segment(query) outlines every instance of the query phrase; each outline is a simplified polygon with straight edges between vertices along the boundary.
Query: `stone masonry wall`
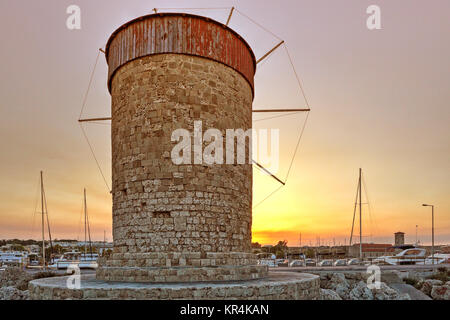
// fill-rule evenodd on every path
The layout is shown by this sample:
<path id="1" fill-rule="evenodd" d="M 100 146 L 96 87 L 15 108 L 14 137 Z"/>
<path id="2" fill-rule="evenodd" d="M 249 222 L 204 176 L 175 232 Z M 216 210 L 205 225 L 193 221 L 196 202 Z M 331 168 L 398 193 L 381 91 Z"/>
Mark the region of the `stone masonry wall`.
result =
<path id="1" fill-rule="evenodd" d="M 199 254 L 194 265 L 206 263 L 206 253 L 250 253 L 251 240 L 252 170 L 251 164 L 227 165 L 174 165 L 170 156 L 172 148 L 177 144 L 170 139 L 174 129 L 185 128 L 193 135 L 194 121 L 203 120 L 203 132 L 210 128 L 216 128 L 222 131 L 225 138 L 225 129 L 250 129 L 252 122 L 252 91 L 249 84 L 238 72 L 220 63 L 204 58 L 178 54 L 159 54 L 145 57 L 129 62 L 118 70 L 113 79 L 111 88 L 112 100 L 113 229 L 115 260 L 111 259 L 110 266 L 122 265 L 120 260 L 127 261 L 133 256 L 134 261 L 140 260 L 142 266 L 190 265 L 181 254 L 187 252 Z M 234 265 L 253 264 L 255 260 L 245 256 L 227 260 Z M 169 258 L 151 260 L 148 265 L 144 257 L 146 253 L 161 253 Z"/>

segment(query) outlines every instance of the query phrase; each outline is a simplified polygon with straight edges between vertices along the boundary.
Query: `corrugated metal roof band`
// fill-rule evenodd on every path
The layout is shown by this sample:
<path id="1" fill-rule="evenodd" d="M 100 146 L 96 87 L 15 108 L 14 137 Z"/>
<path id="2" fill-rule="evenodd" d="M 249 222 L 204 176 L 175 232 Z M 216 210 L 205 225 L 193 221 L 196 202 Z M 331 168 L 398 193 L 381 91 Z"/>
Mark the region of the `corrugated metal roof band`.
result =
<path id="1" fill-rule="evenodd" d="M 123 25 L 112 34 L 106 46 L 106 58 L 109 66 L 108 77 L 108 87 L 111 92 L 111 81 L 116 71 L 123 65 L 132 60 L 149 55 L 167 53 L 187 54 L 207 58 L 224 64 L 238 71 L 249 83 L 254 93 L 254 76 L 256 69 L 256 60 L 252 50 L 245 40 L 230 28 L 214 20 L 200 16 L 180 13 L 160 13 L 145 16 L 135 19 Z"/>

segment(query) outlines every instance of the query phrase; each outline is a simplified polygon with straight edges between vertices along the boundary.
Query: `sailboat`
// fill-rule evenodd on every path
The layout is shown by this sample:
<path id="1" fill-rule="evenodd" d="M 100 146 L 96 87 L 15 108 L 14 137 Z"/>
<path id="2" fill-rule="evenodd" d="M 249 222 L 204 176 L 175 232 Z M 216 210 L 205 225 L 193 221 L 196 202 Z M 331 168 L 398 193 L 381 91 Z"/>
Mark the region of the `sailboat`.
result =
<path id="1" fill-rule="evenodd" d="M 90 228 L 88 215 L 87 210 L 86 189 L 84 189 L 84 199 L 83 203 L 84 211 L 84 227 L 85 231 L 84 252 L 74 251 L 64 253 L 62 257 L 59 259 L 52 265 L 50 267 L 58 269 L 66 269 L 70 266 L 76 266 L 81 269 L 96 269 L 98 265 L 97 261 L 99 257 L 97 253 L 93 253 L 90 232 Z M 89 246 L 89 253 L 88 250 L 88 244 Z"/>

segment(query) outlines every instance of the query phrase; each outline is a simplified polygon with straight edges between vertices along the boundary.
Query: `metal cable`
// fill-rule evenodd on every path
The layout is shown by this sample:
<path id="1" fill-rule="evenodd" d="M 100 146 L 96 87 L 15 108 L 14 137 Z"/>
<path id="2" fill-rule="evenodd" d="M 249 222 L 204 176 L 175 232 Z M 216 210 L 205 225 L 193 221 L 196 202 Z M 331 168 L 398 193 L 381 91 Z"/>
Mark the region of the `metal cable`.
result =
<path id="1" fill-rule="evenodd" d="M 303 96 L 308 109 L 310 109 L 310 106 L 307 98 L 304 91 L 302 83 L 298 74 L 296 70 L 292 59 L 287 46 L 286 43 L 283 43 L 285 49 L 289 59 L 291 65 L 298 83 L 300 89 Z"/>
<path id="2" fill-rule="evenodd" d="M 255 209 L 257 207 L 273 195 L 283 187 L 285 186 L 283 185 L 281 185 L 271 193 L 258 203 L 254 206 L 253 207 L 252 209 Z"/>
<path id="3" fill-rule="evenodd" d="M 231 9 L 231 7 L 212 7 L 210 8 L 156 8 L 154 9 L 161 10 L 220 10 Z"/>
<path id="4" fill-rule="evenodd" d="M 369 215 L 371 225 L 371 229 L 373 226 L 375 230 L 374 230 L 376 234 L 379 234 L 379 229 L 375 219 L 374 214 L 372 214 L 372 209 L 371 202 L 369 199 L 369 191 L 368 191 L 364 177 L 364 174 L 362 174 L 362 179 L 365 193 L 367 205 L 368 205 Z"/>
<path id="5" fill-rule="evenodd" d="M 351 232 L 349 244 L 351 247 L 352 243 L 354 227 L 355 218 L 357 205 L 358 200 L 359 188 L 360 181 L 358 180 L 357 190 L 356 192 L 355 201 L 353 217 L 352 227 Z"/>
<path id="6" fill-rule="evenodd" d="M 107 187 L 108 191 L 111 193 L 112 191 L 109 186 L 109 184 L 108 184 L 101 168 L 98 161 L 92 146 L 81 123 L 80 122 L 80 127 L 82 131 L 86 141 L 88 144 L 92 155 L 95 161 L 100 172 L 104 182 Z"/>
<path id="7" fill-rule="evenodd" d="M 293 111 L 293 112 L 285 114 L 269 117 L 264 118 L 255 120 L 253 120 L 253 122 L 257 122 L 262 121 L 269 120 L 277 118 L 290 116 L 300 113 L 302 113 L 302 111 Z"/>
<path id="8" fill-rule="evenodd" d="M 103 122 L 98 122 L 91 121 L 87 122 L 84 122 L 88 124 L 93 124 L 107 126 L 111 126 L 111 123 Z"/>
<path id="9" fill-rule="evenodd" d="M 254 20 L 236 8 L 235 7 L 235 11 L 236 11 L 240 14 L 245 17 L 252 22 L 258 26 L 262 29 L 267 32 L 281 41 L 282 41 L 282 39 L 272 32 Z"/>
<path id="10" fill-rule="evenodd" d="M 300 144 L 309 116 L 310 112 L 308 111 L 301 130 L 290 164 L 286 176 L 284 183 L 286 184 L 292 168 L 297 152 L 299 148 Z M 309 110 L 310 106 L 308 100 L 304 91 L 302 83 L 298 74 L 296 70 L 292 59 L 288 49 L 286 43 L 283 43 L 285 49 L 290 63 L 294 73 L 302 95 Z M 282 39 L 275 34 L 246 15 L 237 9 L 235 7 L 235 11 L 236 11 L 273 36 L 282 41 Z M 282 188 L 285 185 L 282 185 L 257 204 L 252 208 L 254 209 Z M 268 119 L 261 119 L 254 122 L 259 121 L 266 120 Z M 280 116 L 275 116 L 271 118 L 279 117 Z"/>
<path id="11" fill-rule="evenodd" d="M 99 50 L 97 55 L 93 70 L 92 71 L 88 85 L 83 101 L 79 117 L 80 120 L 86 104 L 87 99 L 92 83 L 95 72 L 98 62 L 100 55 L 100 50 Z"/>
<path id="12" fill-rule="evenodd" d="M 306 118 L 304 121 L 304 123 L 300 134 L 294 151 L 288 171 L 286 175 L 284 183 L 285 182 L 286 184 L 291 171 L 295 158 L 300 145 L 301 140 L 309 117 L 310 112 L 308 110 Z"/>
<path id="13" fill-rule="evenodd" d="M 310 109 L 310 106 L 307 98 L 304 91 L 302 83 L 295 68 L 294 64 L 288 49 L 287 44 L 283 43 L 291 65 L 298 83 L 300 89 L 303 96 L 308 109 Z M 293 165 L 294 160 L 302 138 L 309 116 L 310 112 L 308 110 L 306 118 L 304 122 L 303 127 L 300 134 L 290 165 L 285 179 L 285 183 L 286 183 Z"/>
<path id="14" fill-rule="evenodd" d="M 33 214 L 31 230 L 31 234 L 35 233 L 34 232 L 35 218 L 37 212 L 37 208 L 39 201 L 39 192 L 40 184 L 40 180 L 38 177 L 38 185 L 36 189 L 35 202 L 34 210 Z"/>
<path id="15" fill-rule="evenodd" d="M 79 217 L 78 226 L 77 241 L 80 238 L 83 230 L 82 229 L 82 220 L 84 209 L 84 202 L 82 199 L 81 204 L 80 214 Z"/>
<path id="16" fill-rule="evenodd" d="M 99 59 L 101 51 L 99 50 L 97 55 L 93 69 L 91 73 L 88 85 L 83 101 L 80 113 L 79 119 L 81 119 L 87 100 L 94 76 Z M 86 141 L 88 144 L 93 157 L 100 172 L 104 182 L 107 187 L 108 191 L 111 192 L 111 190 L 108 183 L 107 182 L 99 163 L 96 156 L 92 146 L 83 127 L 81 123 L 79 123 L 81 129 Z"/>

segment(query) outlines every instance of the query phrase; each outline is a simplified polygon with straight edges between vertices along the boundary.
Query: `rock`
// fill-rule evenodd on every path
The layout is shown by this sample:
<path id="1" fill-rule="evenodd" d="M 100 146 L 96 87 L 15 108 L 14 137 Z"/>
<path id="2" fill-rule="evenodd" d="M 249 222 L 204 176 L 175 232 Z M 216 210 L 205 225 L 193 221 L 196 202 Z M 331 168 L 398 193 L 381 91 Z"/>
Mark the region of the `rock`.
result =
<path id="1" fill-rule="evenodd" d="M 339 283 L 347 283 L 345 275 L 342 273 L 335 273 L 331 276 L 330 281 L 330 282 Z"/>
<path id="2" fill-rule="evenodd" d="M 424 279 L 423 278 L 419 278 L 417 282 L 414 287 L 418 289 L 418 290 L 422 290 L 420 289 L 422 288 L 424 283 Z"/>
<path id="3" fill-rule="evenodd" d="M 405 293 L 406 294 L 399 294 L 397 301 L 398 300 L 412 300 L 409 294 Z"/>
<path id="4" fill-rule="evenodd" d="M 438 286 L 440 285 L 434 285 L 431 290 L 431 297 L 435 300 L 450 300 L 450 285 L 447 285 L 448 282 L 447 281 L 445 285 Z"/>
<path id="5" fill-rule="evenodd" d="M 346 279 L 344 274 L 340 273 L 336 273 L 334 274 L 333 274 L 328 284 L 327 289 L 330 289 L 336 292 L 340 297 L 340 298 L 345 300 L 349 299 L 349 297 L 350 285 Z"/>
<path id="6" fill-rule="evenodd" d="M 320 289 L 320 300 L 342 300 L 342 299 L 337 292 L 334 291 L 329 289 Z"/>
<path id="7" fill-rule="evenodd" d="M 375 288 L 368 288 L 365 274 L 351 273 L 336 273 L 332 274 L 327 274 L 327 276 L 321 276 L 321 300 L 336 300 L 337 296 L 341 300 L 411 300 L 409 293 L 401 293 L 397 290 L 389 286 L 385 282 L 381 282 L 379 289 Z M 388 280 L 393 280 L 394 283 L 398 281 L 399 277 L 397 273 L 391 273 L 393 276 Z"/>
<path id="8" fill-rule="evenodd" d="M 28 282 L 32 279 L 32 275 L 29 274 L 20 268 L 7 268 L 6 270 L 0 273 L 0 288 L 3 287 L 15 287 L 20 290 L 26 290 L 28 286 Z"/>
<path id="9" fill-rule="evenodd" d="M 394 289 L 401 294 L 408 295 L 407 299 L 410 300 L 432 300 L 429 296 L 425 294 L 414 286 L 407 284 L 390 284 L 389 286 Z"/>
<path id="10" fill-rule="evenodd" d="M 376 300 L 411 300 L 410 296 L 406 292 L 405 294 L 401 294 L 396 290 L 390 287 L 385 283 L 381 281 L 379 289 L 373 287 L 372 292 Z"/>
<path id="11" fill-rule="evenodd" d="M 349 273 L 344 273 L 345 278 L 348 280 L 361 280 L 361 273 L 357 272 L 359 273 L 355 273 L 347 272 Z"/>
<path id="12" fill-rule="evenodd" d="M 335 288 L 336 293 L 343 299 L 348 300 L 349 298 L 349 292 L 350 288 L 351 287 L 347 286 L 341 284 L 338 284 Z"/>
<path id="13" fill-rule="evenodd" d="M 18 290 L 17 288 L 10 286 L 6 287 L 4 287 L 0 288 L 0 300 L 30 300 L 29 292 L 28 290 L 24 291 Z"/>
<path id="14" fill-rule="evenodd" d="M 433 279 L 428 279 L 424 281 L 420 290 L 429 296 L 431 296 L 432 287 L 435 286 L 440 286 L 444 283 L 442 281 Z"/>
<path id="15" fill-rule="evenodd" d="M 373 300 L 374 298 L 372 291 L 368 288 L 366 283 L 362 281 L 361 281 L 350 291 L 349 296 L 350 300 Z"/>
<path id="16" fill-rule="evenodd" d="M 403 283 L 403 281 L 401 275 L 399 271 L 394 270 L 392 271 L 386 271 L 381 273 L 381 281 L 388 284 L 395 283 Z"/>

